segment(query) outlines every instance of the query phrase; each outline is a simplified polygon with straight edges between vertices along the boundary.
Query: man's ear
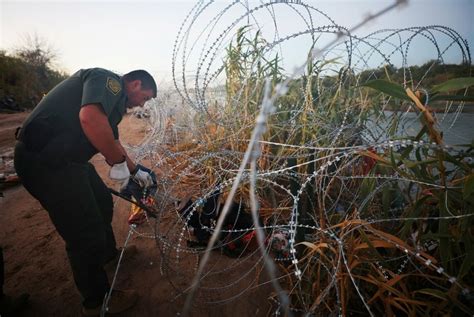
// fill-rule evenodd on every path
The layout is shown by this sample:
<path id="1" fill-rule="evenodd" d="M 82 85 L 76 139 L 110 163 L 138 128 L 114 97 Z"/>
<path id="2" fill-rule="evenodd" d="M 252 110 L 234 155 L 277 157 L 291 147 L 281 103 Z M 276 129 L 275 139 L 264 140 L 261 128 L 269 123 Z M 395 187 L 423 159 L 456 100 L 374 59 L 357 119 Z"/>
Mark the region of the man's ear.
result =
<path id="1" fill-rule="evenodd" d="M 138 91 L 141 90 L 141 80 L 137 79 L 138 80 L 134 80 L 132 83 L 132 86 L 134 91 Z"/>

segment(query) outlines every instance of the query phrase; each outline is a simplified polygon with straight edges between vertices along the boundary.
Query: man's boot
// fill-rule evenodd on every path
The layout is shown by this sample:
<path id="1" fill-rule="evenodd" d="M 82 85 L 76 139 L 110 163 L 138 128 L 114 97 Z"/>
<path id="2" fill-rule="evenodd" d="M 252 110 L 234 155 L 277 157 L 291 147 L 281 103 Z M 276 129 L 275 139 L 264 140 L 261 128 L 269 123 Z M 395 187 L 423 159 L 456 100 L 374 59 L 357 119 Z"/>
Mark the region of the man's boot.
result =
<path id="1" fill-rule="evenodd" d="M 105 266 L 104 264 L 104 269 L 107 271 L 112 271 L 113 269 L 114 271 L 117 266 L 123 247 L 119 247 L 121 248 L 118 248 L 116 253 L 114 256 L 107 260 Z M 124 258 L 130 258 L 136 255 L 138 251 L 137 252 L 137 248 L 135 245 L 131 245 L 126 248 L 125 249 L 124 254 Z"/>
<path id="2" fill-rule="evenodd" d="M 113 290 L 112 294 L 108 303 L 108 308 L 107 306 L 106 314 L 117 314 L 127 310 L 135 305 L 138 299 L 138 293 L 134 290 Z M 93 308 L 89 308 L 83 307 L 82 310 L 82 314 L 85 316 L 99 316 L 102 308 L 102 304 L 98 306 Z"/>
<path id="3" fill-rule="evenodd" d="M 4 295 L 0 298 L 0 316 L 4 317 L 15 316 L 17 315 L 17 313 L 27 306 L 28 301 L 29 297 L 29 294 L 22 294 L 21 296 L 15 297 Z"/>

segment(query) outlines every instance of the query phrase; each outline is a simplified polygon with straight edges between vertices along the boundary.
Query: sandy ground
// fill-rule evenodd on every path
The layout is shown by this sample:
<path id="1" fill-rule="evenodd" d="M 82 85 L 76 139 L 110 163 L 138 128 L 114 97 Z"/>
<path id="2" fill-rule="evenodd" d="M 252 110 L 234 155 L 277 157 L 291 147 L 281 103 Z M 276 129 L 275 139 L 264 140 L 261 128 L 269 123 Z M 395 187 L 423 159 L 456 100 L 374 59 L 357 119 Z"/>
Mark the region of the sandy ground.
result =
<path id="1" fill-rule="evenodd" d="M 20 184 L 4 190 L 4 196 L 0 201 L 0 244 L 4 249 L 6 277 L 5 292 L 13 296 L 25 292 L 31 295 L 29 307 L 22 312 L 20 316 L 80 316 L 81 299 L 75 287 L 62 240 L 55 230 L 45 210 Z M 163 244 L 146 235 L 153 230 L 138 227 L 139 232 L 132 235 L 129 243 L 137 246 L 139 252 L 132 257 L 125 256 L 117 277 L 117 288 L 134 288 L 141 294 L 137 305 L 119 316 L 176 316 L 181 312 L 185 298 L 182 293 L 190 284 L 201 255 L 197 254 L 177 254 L 172 250 L 176 240 L 167 240 L 168 236 L 175 236 L 173 232 L 163 230 L 162 240 L 170 243 L 168 249 L 162 249 Z M 259 258 L 257 254 L 242 260 L 232 259 L 214 251 L 209 265 L 208 274 L 194 300 L 190 316 L 267 316 L 271 310 L 271 302 L 267 299 L 271 291 L 259 265 L 255 265 Z M 17 114 L 0 114 L 0 153 L 2 157 L 3 171 L 13 172 L 10 161 L 14 144 L 14 132 L 26 116 L 25 112 Z M 115 211 L 113 226 L 118 244 L 123 244 L 127 237 L 129 229 L 127 222 L 130 206 L 128 202 L 115 198 Z M 126 116 L 120 126 L 122 138 L 131 145 L 142 140 L 146 127 L 143 121 L 131 116 Z M 99 154 L 91 160 L 103 178 L 112 187 L 117 189 L 118 185 L 108 181 L 106 175 L 108 168 Z M 164 216 L 160 226 L 175 223 L 174 214 Z"/>

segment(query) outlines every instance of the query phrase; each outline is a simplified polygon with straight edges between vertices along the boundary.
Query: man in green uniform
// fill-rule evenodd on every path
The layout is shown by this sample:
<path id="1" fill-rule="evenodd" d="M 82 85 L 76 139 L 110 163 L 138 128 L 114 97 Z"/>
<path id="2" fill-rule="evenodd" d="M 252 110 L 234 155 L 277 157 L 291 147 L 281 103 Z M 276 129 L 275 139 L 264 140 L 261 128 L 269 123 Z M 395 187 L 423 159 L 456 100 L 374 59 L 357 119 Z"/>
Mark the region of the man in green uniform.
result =
<path id="1" fill-rule="evenodd" d="M 109 174 L 110 179 L 122 181 L 130 178 L 145 188 L 154 182 L 150 170 L 134 163 L 129 157 L 119 141 L 118 125 L 127 108 L 142 107 L 147 100 L 156 97 L 157 90 L 155 81 L 150 74 L 142 70 L 132 71 L 122 77 L 106 69 L 94 68 L 81 70 L 59 84 L 45 96 L 25 121 L 19 134 L 15 152 L 14 162 L 17 173 L 26 189 L 37 199 L 48 212 L 51 220 L 66 244 L 66 249 L 76 285 L 83 298 L 83 315 L 97 315 L 100 311 L 104 296 L 110 287 L 103 265 L 114 260 L 118 253 L 111 225 L 113 210 L 113 200 L 110 192 L 88 160 L 99 151 L 111 167 Z M 118 291 L 114 290 L 108 306 L 108 313 L 118 313 L 134 305 L 138 297 L 136 291 Z"/>

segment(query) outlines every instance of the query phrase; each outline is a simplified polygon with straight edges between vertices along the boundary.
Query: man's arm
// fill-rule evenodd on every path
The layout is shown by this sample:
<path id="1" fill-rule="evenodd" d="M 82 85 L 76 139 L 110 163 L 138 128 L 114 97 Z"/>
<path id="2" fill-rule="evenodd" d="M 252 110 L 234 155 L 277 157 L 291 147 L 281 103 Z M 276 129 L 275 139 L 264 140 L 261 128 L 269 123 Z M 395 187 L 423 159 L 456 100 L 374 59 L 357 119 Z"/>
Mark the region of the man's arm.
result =
<path id="1" fill-rule="evenodd" d="M 131 160 L 126 151 L 121 144 L 119 140 L 115 140 L 115 141 L 117 145 L 122 151 L 123 155 L 125 155 L 128 167 L 130 172 L 133 173 L 133 170 L 134 172 L 136 168 L 136 164 Z"/>
<path id="2" fill-rule="evenodd" d="M 131 170 L 133 179 L 141 186 L 146 187 L 150 186 L 156 182 L 156 177 L 152 171 L 143 167 L 137 169 L 137 165 L 132 162 L 119 140 L 115 140 L 114 135 L 107 118 L 100 104 L 89 104 L 83 106 L 79 113 L 80 122 L 85 135 L 95 148 L 105 157 L 107 162 L 113 166 L 110 171 L 109 178 L 118 180 L 128 178 Z M 124 164 L 116 164 L 123 163 L 125 158 L 127 167 L 123 170 Z M 114 170 L 115 166 L 118 168 Z"/>
<path id="3" fill-rule="evenodd" d="M 82 106 L 82 107 L 79 113 L 80 124 L 87 138 L 92 144 L 105 158 L 108 163 L 112 165 L 123 161 L 124 155 L 127 160 L 127 164 L 130 168 L 129 161 L 131 162 L 123 148 L 123 147 L 117 145 L 115 141 L 112 129 L 110 126 L 108 119 L 100 104 L 90 104 Z"/>

